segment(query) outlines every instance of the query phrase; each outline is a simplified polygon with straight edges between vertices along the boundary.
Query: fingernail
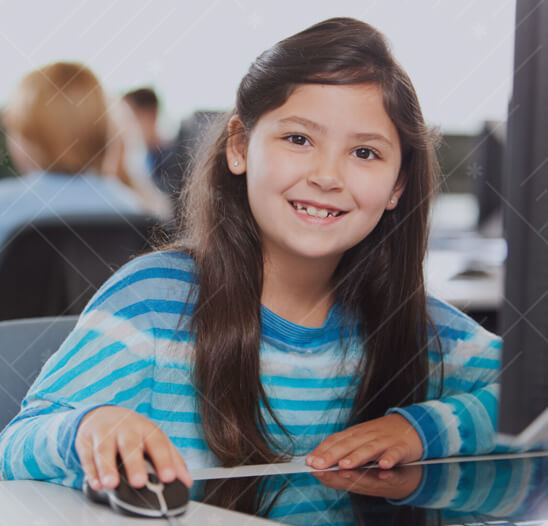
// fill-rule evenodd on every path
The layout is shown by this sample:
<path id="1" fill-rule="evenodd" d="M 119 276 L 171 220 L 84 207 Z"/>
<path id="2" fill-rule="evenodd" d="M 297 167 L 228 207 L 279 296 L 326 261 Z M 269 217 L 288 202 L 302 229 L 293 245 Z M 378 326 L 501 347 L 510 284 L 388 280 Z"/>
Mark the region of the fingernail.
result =
<path id="1" fill-rule="evenodd" d="M 340 465 L 349 466 L 351 464 L 351 460 L 349 459 L 343 459 L 340 463 L 342 464 Z"/>
<path id="2" fill-rule="evenodd" d="M 98 479 L 91 479 L 89 482 L 90 486 L 94 489 L 96 490 L 100 489 L 100 484 Z"/>
<path id="3" fill-rule="evenodd" d="M 175 477 L 175 473 L 173 469 L 169 468 L 165 468 L 162 472 L 162 480 L 165 482 L 171 482 Z"/>
<path id="4" fill-rule="evenodd" d="M 309 464 L 309 465 L 314 463 L 316 459 L 314 456 L 308 456 L 306 460 L 306 463 Z"/>
<path id="5" fill-rule="evenodd" d="M 115 485 L 116 481 L 115 477 L 112 475 L 107 475 L 101 479 L 104 486 L 108 487 L 113 486 Z"/>
<path id="6" fill-rule="evenodd" d="M 319 466 L 323 466 L 326 462 L 324 458 L 323 457 L 319 457 L 314 459 L 314 463 Z"/>
<path id="7" fill-rule="evenodd" d="M 385 468 L 389 468 L 390 466 L 390 462 L 387 460 L 381 460 L 379 464 L 381 467 Z"/>
<path id="8" fill-rule="evenodd" d="M 146 482 L 146 478 L 144 474 L 142 473 L 138 473 L 134 475 L 133 475 L 131 479 L 131 483 L 133 486 L 137 486 L 142 487 Z"/>

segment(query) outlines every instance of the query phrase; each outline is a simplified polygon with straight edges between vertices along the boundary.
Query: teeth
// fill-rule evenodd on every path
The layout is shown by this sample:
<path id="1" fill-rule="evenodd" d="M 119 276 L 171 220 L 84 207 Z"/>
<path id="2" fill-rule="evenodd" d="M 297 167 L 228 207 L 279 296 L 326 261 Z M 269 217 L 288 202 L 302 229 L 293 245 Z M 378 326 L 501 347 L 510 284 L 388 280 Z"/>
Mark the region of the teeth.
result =
<path id="1" fill-rule="evenodd" d="M 307 215 L 314 217 L 322 218 L 331 217 L 337 217 L 342 212 L 329 212 L 325 209 L 318 209 L 314 206 L 310 206 L 306 207 L 298 203 L 291 203 L 297 211 L 299 213 Z"/>
<path id="2" fill-rule="evenodd" d="M 323 210 L 317 210 L 316 213 L 317 217 L 323 218 L 327 217 L 328 213 L 327 210 L 321 209 Z"/>

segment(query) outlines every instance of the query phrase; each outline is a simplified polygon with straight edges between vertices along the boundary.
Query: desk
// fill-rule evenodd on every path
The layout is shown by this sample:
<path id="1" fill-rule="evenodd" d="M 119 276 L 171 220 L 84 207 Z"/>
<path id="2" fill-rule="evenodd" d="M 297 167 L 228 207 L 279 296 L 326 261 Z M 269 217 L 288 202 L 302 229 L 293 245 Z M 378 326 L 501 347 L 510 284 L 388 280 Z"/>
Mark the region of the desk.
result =
<path id="1" fill-rule="evenodd" d="M 159 526 L 167 523 L 167 521 L 156 519 L 136 518 L 117 514 L 108 507 L 89 501 L 81 491 L 53 484 L 37 481 L 19 480 L 21 481 L 0 481 L 0 526 L 75 526 L 115 525 L 120 526 Z M 275 522 L 197 502 L 191 501 L 184 516 L 179 519 L 182 526 L 273 526 Z"/>
<path id="2" fill-rule="evenodd" d="M 548 526 L 548 451 L 517 455 L 475 457 L 467 460 L 456 458 L 402 466 L 390 471 L 390 478 L 384 479 L 377 468 L 369 467 L 351 471 L 325 471 L 321 477 L 309 472 L 292 472 L 259 477 L 249 476 L 213 480 L 217 499 L 225 490 L 258 507 L 251 512 L 268 516 L 271 521 L 192 501 L 186 513 L 180 520 L 181 525 L 220 526 L 245 526 L 283 524 L 310 526 L 336 524 L 340 526 L 368 525 L 383 526 L 387 524 L 409 526 L 490 524 L 509 525 Z M 116 514 L 107 507 L 89 502 L 80 491 L 36 481 L 0 481 L 0 526 L 115 525 L 129 526 L 167 524 L 163 521 L 128 517 Z"/>
<path id="3" fill-rule="evenodd" d="M 496 311 L 502 306 L 504 297 L 504 267 L 502 263 L 496 263 L 487 267 L 483 276 L 469 277 L 459 275 L 470 268 L 470 255 L 464 254 L 460 251 L 447 249 L 441 250 L 430 249 L 425 260 L 425 279 L 428 292 L 441 299 L 466 312 L 475 311 Z"/>

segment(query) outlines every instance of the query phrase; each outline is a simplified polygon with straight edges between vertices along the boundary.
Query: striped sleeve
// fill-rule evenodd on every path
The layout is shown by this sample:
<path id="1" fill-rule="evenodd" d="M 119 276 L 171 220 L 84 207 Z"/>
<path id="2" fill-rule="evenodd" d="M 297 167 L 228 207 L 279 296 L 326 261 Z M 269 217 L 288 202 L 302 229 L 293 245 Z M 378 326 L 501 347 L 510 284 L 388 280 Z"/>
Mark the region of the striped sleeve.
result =
<path id="1" fill-rule="evenodd" d="M 493 517 L 514 517 L 535 508 L 535 504 L 546 491 L 548 483 L 543 476 L 548 465 L 548 458 L 534 458 L 512 459 L 477 462 L 442 463 L 422 466 L 423 476 L 418 488 L 410 495 L 402 500 L 388 500 L 391 504 L 444 509 L 444 511 L 473 512 L 476 520 L 478 514 L 488 514 Z"/>
<path id="2" fill-rule="evenodd" d="M 134 410 L 138 407 L 150 406 L 156 366 L 155 334 L 162 325 L 160 319 L 166 313 L 178 319 L 185 307 L 180 301 L 170 300 L 167 292 L 176 283 L 187 284 L 193 277 L 178 266 L 166 265 L 166 255 L 152 254 L 134 260 L 111 277 L 94 296 L 80 317 L 76 326 L 57 352 L 47 361 L 22 402 L 21 411 L 0 434 L 0 476 L 5 479 L 39 479 L 75 487 L 81 487 L 83 474 L 74 444 L 79 422 L 90 410 L 103 405 L 114 405 Z"/>
<path id="3" fill-rule="evenodd" d="M 397 413 L 402 415 L 414 426 L 421 438 L 424 450 L 422 459 L 462 455 L 482 454 L 504 450 L 495 444 L 498 411 L 501 338 L 487 331 L 474 321 L 453 307 L 433 298 L 428 299 L 429 312 L 438 332 L 442 347 L 444 367 L 444 378 L 442 396 L 438 398 L 440 358 L 433 345 L 430 354 L 430 376 L 428 401 L 401 408 L 391 408 L 386 414 Z M 432 332 L 429 336 L 430 343 L 436 341 Z"/>

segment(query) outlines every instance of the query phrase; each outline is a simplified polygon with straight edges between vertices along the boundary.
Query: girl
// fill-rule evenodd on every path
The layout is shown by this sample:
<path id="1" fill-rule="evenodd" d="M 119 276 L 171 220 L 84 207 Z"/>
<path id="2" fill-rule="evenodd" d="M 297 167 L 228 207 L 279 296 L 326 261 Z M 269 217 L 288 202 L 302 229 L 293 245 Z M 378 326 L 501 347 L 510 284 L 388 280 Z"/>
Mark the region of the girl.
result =
<path id="1" fill-rule="evenodd" d="M 94 488 L 117 486 L 116 452 L 120 453 L 131 483 L 139 488 L 144 482 L 143 453 L 148 452 L 164 482 L 178 477 L 190 485 L 189 468 L 272 462 L 308 453 L 307 463 L 321 469 L 338 463 L 344 469 L 378 459 L 382 468 L 425 458 L 493 451 L 500 341 L 457 310 L 425 294 L 422 265 L 426 245 L 428 208 L 438 171 L 432 137 L 425 125 L 412 84 L 390 53 L 381 34 L 363 22 L 343 17 L 324 21 L 275 45 L 256 60 L 239 86 L 235 110 L 228 115 L 194 169 L 184 199 L 183 229 L 173 245 L 134 260 L 111 278 L 93 298 L 61 349 L 47 362 L 23 402 L 21 411 L 0 437 L 1 472 L 5 478 L 39 478 L 80 488 L 85 473 Z M 441 372 L 442 356 L 446 364 L 445 381 Z"/>

